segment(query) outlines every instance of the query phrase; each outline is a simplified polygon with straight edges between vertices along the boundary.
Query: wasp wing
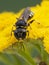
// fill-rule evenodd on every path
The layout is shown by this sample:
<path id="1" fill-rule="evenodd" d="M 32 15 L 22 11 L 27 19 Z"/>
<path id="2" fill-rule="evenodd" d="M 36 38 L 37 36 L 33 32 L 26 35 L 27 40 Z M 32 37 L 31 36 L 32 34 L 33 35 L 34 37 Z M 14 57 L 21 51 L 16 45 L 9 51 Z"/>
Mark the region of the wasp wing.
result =
<path id="1" fill-rule="evenodd" d="M 22 20 L 27 21 L 27 20 L 30 18 L 28 17 L 33 15 L 33 13 L 30 9 L 30 7 L 29 7 L 25 8 L 25 9 L 19 18 L 20 19 L 24 19 Z"/>

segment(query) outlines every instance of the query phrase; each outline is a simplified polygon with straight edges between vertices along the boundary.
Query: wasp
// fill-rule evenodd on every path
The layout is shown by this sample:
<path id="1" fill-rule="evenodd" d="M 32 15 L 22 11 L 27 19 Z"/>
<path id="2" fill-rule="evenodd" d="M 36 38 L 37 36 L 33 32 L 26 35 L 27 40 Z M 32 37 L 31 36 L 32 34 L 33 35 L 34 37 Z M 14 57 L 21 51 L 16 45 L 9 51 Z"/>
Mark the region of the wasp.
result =
<path id="1" fill-rule="evenodd" d="M 17 40 L 22 40 L 20 39 L 24 40 L 26 37 L 28 31 L 28 37 L 29 35 L 29 31 L 27 29 L 29 25 L 30 27 L 30 24 L 35 20 L 31 20 L 28 24 L 28 22 L 34 15 L 34 14 L 30 9 L 30 7 L 29 7 L 25 8 L 25 9 L 22 14 L 21 14 L 19 18 L 17 18 L 17 22 L 13 25 L 17 28 L 16 29 L 11 31 L 14 32 L 14 35 Z"/>

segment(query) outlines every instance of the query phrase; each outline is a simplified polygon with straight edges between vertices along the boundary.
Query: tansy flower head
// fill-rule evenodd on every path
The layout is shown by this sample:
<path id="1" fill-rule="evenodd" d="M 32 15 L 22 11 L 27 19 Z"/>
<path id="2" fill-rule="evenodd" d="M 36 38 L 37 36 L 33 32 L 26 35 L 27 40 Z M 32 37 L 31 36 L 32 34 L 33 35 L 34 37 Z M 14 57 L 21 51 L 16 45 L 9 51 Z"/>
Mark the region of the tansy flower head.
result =
<path id="1" fill-rule="evenodd" d="M 34 17 L 30 20 L 34 20 L 32 19 L 36 20 L 31 24 L 30 23 L 31 29 L 29 26 L 27 30 L 29 30 L 29 38 L 31 38 L 36 39 L 40 37 L 40 38 L 44 37 L 44 38 L 43 42 L 44 40 L 44 45 L 46 50 L 49 50 L 49 46 L 47 49 L 47 45 L 45 43 L 47 43 L 47 39 L 49 41 L 48 39 L 49 37 L 46 37 L 48 31 L 48 36 L 49 34 L 49 1 L 42 1 L 41 6 L 37 5 L 36 7 L 29 7 L 32 9 L 30 10 L 34 12 Z M 19 11 L 21 12 L 16 13 L 10 12 L 6 12 L 0 13 L 0 51 L 1 51 L 13 44 L 13 43 L 17 41 L 17 40 L 12 32 L 12 37 L 11 34 L 12 28 L 15 23 L 17 20 L 16 18 L 20 18 L 18 17 L 22 14 L 23 10 Z M 29 22 L 28 20 L 27 22 Z M 41 24 L 38 24 L 39 23 Z M 46 38 L 46 39 L 45 40 L 45 38 Z"/>

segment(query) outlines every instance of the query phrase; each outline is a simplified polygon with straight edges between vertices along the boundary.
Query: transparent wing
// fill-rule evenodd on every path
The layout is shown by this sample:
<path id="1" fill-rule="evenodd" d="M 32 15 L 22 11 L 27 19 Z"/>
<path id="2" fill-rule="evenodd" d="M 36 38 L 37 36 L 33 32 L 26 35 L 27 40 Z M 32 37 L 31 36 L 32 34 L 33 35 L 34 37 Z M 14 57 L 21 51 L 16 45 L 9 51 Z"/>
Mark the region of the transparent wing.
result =
<path id="1" fill-rule="evenodd" d="M 26 22 L 28 19 L 28 18 L 33 16 L 33 13 L 30 9 L 30 7 L 29 7 L 25 8 L 25 9 L 19 18 L 20 19 L 24 19 Z"/>

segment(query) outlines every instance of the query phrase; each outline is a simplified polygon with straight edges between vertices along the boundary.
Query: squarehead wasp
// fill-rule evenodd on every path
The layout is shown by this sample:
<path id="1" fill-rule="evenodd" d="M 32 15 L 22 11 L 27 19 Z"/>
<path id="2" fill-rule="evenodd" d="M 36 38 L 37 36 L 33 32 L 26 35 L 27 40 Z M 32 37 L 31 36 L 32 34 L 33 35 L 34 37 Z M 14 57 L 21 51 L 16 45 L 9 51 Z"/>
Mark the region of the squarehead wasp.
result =
<path id="1" fill-rule="evenodd" d="M 29 27 L 30 25 L 34 20 L 32 20 L 28 23 L 27 21 L 31 19 L 32 18 L 34 14 L 33 13 L 30 9 L 30 7 L 29 7 L 25 8 L 25 9 L 22 14 L 21 14 L 19 18 L 17 18 L 17 21 L 14 26 L 16 27 L 16 30 L 12 30 L 13 33 L 14 31 L 14 37 L 15 35 L 16 39 L 21 40 L 22 38 L 22 40 L 26 38 L 26 34 L 28 31 L 28 37 L 29 35 L 29 31 L 27 29 L 28 25 Z"/>

